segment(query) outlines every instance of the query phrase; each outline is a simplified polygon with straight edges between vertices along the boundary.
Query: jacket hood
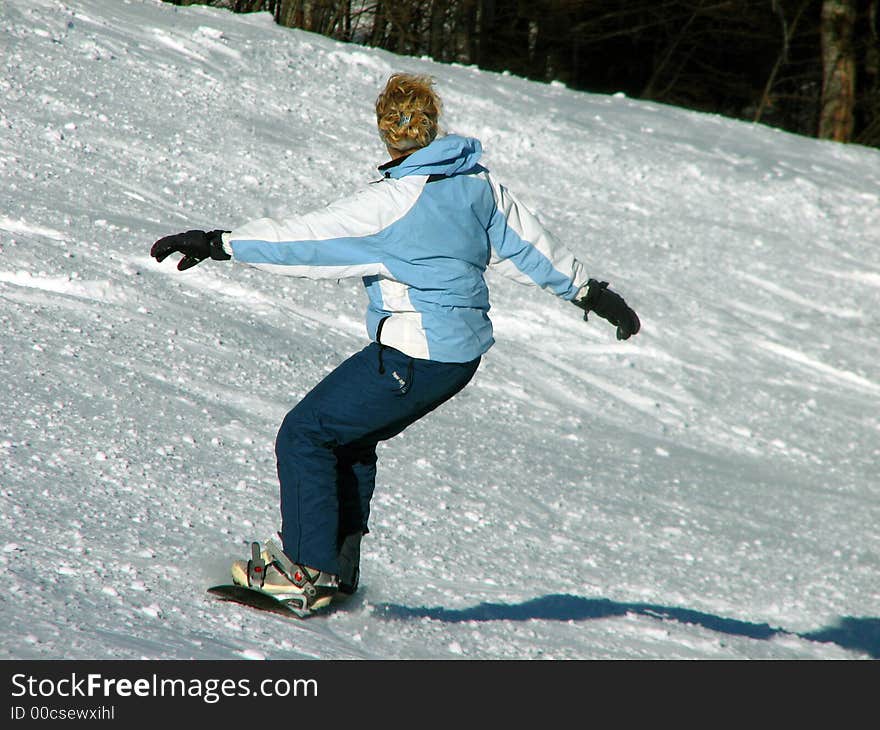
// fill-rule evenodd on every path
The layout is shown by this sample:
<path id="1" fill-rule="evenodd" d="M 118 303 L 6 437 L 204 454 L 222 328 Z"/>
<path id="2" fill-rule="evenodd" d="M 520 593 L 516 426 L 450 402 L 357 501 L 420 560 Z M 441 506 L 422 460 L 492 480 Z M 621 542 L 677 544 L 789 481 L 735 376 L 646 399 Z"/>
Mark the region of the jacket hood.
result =
<path id="1" fill-rule="evenodd" d="M 430 144 L 403 158 L 401 162 L 392 166 L 384 165 L 379 168 L 392 178 L 400 178 L 410 175 L 443 175 L 447 176 L 469 172 L 477 168 L 482 152 L 481 143 L 476 139 L 450 134 L 436 139 Z"/>

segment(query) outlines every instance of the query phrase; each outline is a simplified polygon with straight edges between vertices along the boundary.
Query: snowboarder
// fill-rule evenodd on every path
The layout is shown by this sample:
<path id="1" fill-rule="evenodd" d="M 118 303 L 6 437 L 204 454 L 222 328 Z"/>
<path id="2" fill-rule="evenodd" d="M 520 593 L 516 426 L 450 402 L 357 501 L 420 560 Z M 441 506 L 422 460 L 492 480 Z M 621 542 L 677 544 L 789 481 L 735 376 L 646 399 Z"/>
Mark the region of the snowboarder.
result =
<path id="1" fill-rule="evenodd" d="M 360 538 L 367 533 L 370 504 L 375 485 L 378 442 L 391 438 L 459 392 L 473 378 L 482 356 L 494 343 L 485 273 L 489 265 L 523 283 L 537 285 L 589 312 L 617 326 L 617 339 L 627 339 L 641 328 L 637 314 L 605 283 L 589 277 L 584 265 L 555 239 L 517 198 L 480 163 L 482 149 L 479 140 L 440 131 L 441 102 L 430 77 L 398 73 L 390 77 L 375 104 L 378 130 L 391 159 L 378 167 L 384 177 L 355 194 L 314 212 L 281 220 L 260 218 L 232 230 L 192 230 L 160 238 L 150 251 L 159 263 L 174 252 L 182 254 L 177 267 L 182 271 L 207 259 L 238 261 L 266 271 L 297 277 L 326 278 L 362 277 L 370 300 L 365 319 L 371 343 L 335 368 L 285 416 L 275 443 L 280 488 L 281 543 L 270 541 L 261 561 L 236 561 L 231 568 L 235 584 L 257 587 L 282 599 L 295 599 L 305 612 L 321 609 L 339 592 L 351 593 L 358 587 Z"/>

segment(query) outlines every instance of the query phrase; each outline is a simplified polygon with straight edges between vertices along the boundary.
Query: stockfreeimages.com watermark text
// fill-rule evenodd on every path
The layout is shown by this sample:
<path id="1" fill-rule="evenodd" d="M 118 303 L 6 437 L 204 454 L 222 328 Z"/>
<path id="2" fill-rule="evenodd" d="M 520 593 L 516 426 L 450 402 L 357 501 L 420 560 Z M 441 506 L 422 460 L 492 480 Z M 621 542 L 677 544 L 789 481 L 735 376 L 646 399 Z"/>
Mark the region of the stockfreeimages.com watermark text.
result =
<path id="1" fill-rule="evenodd" d="M 96 698 L 111 700 L 118 698 L 198 698 L 209 704 L 219 702 L 222 698 L 317 697 L 318 684 L 316 679 L 267 678 L 258 680 L 247 678 L 232 679 L 202 678 L 190 678 L 186 679 L 161 677 L 155 674 L 135 679 L 107 677 L 99 673 L 90 673 L 83 675 L 73 672 L 68 676 L 57 678 L 41 678 L 23 673 L 14 674 L 11 679 L 13 698 L 43 699 Z"/>

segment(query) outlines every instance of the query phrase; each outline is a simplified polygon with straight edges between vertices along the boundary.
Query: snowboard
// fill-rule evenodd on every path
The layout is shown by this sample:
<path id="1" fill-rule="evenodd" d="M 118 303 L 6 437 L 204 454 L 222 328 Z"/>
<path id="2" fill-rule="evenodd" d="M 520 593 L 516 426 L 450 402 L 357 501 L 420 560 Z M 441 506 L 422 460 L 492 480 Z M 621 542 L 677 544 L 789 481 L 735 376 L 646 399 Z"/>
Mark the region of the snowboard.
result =
<path id="1" fill-rule="evenodd" d="M 222 584 L 208 588 L 207 592 L 220 600 L 233 602 L 260 610 L 271 612 L 290 617 L 304 619 L 314 615 L 311 611 L 301 609 L 294 602 L 281 600 L 259 589 L 233 584 Z"/>

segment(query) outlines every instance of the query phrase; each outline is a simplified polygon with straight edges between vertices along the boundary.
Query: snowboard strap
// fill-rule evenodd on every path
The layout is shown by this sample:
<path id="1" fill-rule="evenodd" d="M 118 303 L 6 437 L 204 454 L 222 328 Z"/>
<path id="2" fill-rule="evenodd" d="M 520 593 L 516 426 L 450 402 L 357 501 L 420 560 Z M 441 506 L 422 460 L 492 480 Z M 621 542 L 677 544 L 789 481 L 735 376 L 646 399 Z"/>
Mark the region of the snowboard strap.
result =
<path id="1" fill-rule="evenodd" d="M 269 538 L 266 543 L 266 551 L 273 561 L 278 564 L 281 569 L 290 577 L 296 572 L 297 566 L 288 558 L 274 538 Z"/>
<path id="2" fill-rule="evenodd" d="M 313 583 L 313 580 L 306 569 L 290 560 L 275 540 L 271 538 L 266 542 L 266 550 L 272 560 L 286 575 L 295 585 L 302 588 L 304 593 L 310 597 L 316 595 L 316 589 Z"/>
<path id="3" fill-rule="evenodd" d="M 251 542 L 252 557 L 248 562 L 248 583 L 250 587 L 262 588 L 264 582 L 266 562 L 262 559 L 260 545 L 258 542 Z"/>

